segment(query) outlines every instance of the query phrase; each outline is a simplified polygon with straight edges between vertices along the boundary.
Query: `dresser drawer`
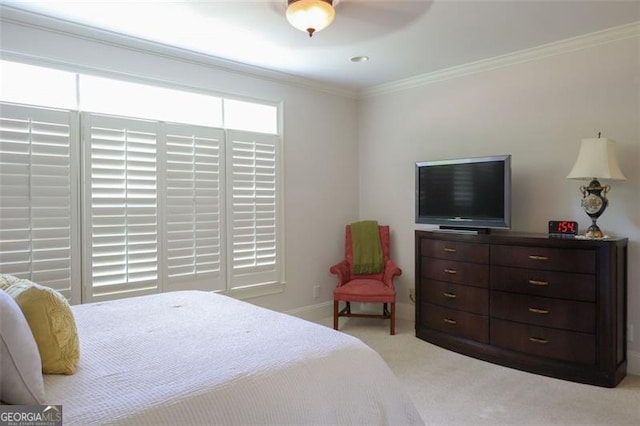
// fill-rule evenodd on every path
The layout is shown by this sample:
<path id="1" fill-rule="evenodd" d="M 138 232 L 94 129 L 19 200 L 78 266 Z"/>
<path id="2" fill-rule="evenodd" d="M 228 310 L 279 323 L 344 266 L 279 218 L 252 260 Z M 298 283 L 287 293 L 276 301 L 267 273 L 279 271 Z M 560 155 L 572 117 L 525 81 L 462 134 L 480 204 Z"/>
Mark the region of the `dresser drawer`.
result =
<path id="1" fill-rule="evenodd" d="M 596 277 L 592 274 L 584 274 L 515 268 L 500 266 L 494 266 L 491 270 L 491 289 L 541 296 L 594 302 L 596 297 Z"/>
<path id="2" fill-rule="evenodd" d="M 466 262 L 481 263 L 488 263 L 489 257 L 489 246 L 486 244 L 476 244 L 451 241 L 423 239 L 421 243 L 421 254 L 428 257 L 452 260 L 461 260 Z"/>
<path id="3" fill-rule="evenodd" d="M 422 289 L 424 300 L 430 303 L 449 308 L 465 311 L 482 315 L 488 315 L 489 311 L 488 294 L 488 290 L 474 287 L 459 285 L 439 281 L 423 280 L 422 285 Z"/>
<path id="4" fill-rule="evenodd" d="M 488 288 L 489 276 L 489 266 L 486 264 L 480 264 L 452 261 L 422 257 L 421 268 L 423 277 L 435 280 L 468 285 L 479 287 Z"/>
<path id="5" fill-rule="evenodd" d="M 497 319 L 491 319 L 491 344 L 497 346 L 533 355 L 577 363 L 594 365 L 596 360 L 595 335 L 567 331 L 510 322 Z"/>
<path id="6" fill-rule="evenodd" d="M 491 295 L 491 317 L 515 321 L 529 324 L 588 333 L 595 333 L 595 304 L 587 302 L 580 302 L 523 295 L 493 291 Z"/>
<path id="7" fill-rule="evenodd" d="M 488 317 L 457 310 L 440 307 L 429 303 L 423 303 L 421 305 L 425 326 L 432 329 L 465 338 L 484 343 L 488 343 L 489 339 L 488 333 L 489 327 Z"/>
<path id="8" fill-rule="evenodd" d="M 595 250 L 565 249 L 542 247 L 532 247 L 493 245 L 490 250 L 491 264 L 535 269 L 572 272 L 594 274 L 596 271 L 596 255 Z"/>

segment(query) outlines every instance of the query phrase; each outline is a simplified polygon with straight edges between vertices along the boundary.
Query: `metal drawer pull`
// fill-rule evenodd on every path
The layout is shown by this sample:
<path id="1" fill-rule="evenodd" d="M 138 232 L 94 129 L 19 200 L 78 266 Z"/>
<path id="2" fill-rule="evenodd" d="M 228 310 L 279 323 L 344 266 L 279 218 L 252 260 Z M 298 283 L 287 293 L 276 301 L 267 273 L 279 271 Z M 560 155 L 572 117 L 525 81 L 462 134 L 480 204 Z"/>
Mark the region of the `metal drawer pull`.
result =
<path id="1" fill-rule="evenodd" d="M 547 344 L 549 341 L 546 339 L 534 337 L 529 337 L 529 340 L 532 342 L 543 344 Z"/>
<path id="2" fill-rule="evenodd" d="M 442 250 L 444 250 L 444 252 L 451 253 L 455 253 L 457 250 L 454 248 L 450 248 L 446 247 Z"/>
<path id="3" fill-rule="evenodd" d="M 528 280 L 529 284 L 539 286 L 546 286 L 550 284 L 546 281 L 532 280 Z"/>
<path id="4" fill-rule="evenodd" d="M 457 298 L 457 295 L 452 293 L 446 292 L 444 292 L 443 295 L 448 298 L 454 299 Z"/>
<path id="5" fill-rule="evenodd" d="M 551 311 L 542 309 L 535 308 L 531 308 L 530 306 L 529 310 L 530 312 L 538 314 L 547 314 Z"/>
<path id="6" fill-rule="evenodd" d="M 445 318 L 443 319 L 445 323 L 452 324 L 457 324 L 457 321 L 449 318 Z"/>
<path id="7" fill-rule="evenodd" d="M 444 269 L 444 272 L 448 274 L 457 274 L 457 271 L 456 270 L 448 269 Z"/>
<path id="8" fill-rule="evenodd" d="M 539 261 L 544 261 L 548 260 L 548 257 L 545 256 L 531 255 L 530 254 L 529 259 Z"/>

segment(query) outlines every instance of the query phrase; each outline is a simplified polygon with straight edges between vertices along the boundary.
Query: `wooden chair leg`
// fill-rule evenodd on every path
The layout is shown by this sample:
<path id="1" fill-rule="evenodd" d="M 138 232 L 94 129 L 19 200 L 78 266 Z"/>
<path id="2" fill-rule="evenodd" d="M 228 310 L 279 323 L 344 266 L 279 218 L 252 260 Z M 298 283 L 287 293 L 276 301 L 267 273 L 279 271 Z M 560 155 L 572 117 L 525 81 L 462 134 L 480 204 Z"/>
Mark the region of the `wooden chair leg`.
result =
<path id="1" fill-rule="evenodd" d="M 395 302 L 392 302 L 390 305 L 391 310 L 390 313 L 390 333 L 391 335 L 395 335 Z"/>
<path id="2" fill-rule="evenodd" d="M 339 329 L 338 324 L 338 319 L 339 305 L 339 301 L 335 300 L 334 301 L 334 330 L 338 330 Z"/>

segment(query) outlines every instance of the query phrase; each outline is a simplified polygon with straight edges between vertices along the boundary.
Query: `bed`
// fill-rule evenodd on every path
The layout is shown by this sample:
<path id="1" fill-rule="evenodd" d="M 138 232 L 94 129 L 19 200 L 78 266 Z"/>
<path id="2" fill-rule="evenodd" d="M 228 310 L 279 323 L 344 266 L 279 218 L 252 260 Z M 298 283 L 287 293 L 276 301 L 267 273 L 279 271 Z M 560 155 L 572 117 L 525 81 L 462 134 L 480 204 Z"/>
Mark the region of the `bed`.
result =
<path id="1" fill-rule="evenodd" d="M 209 425 L 258 424 L 357 424 L 388 425 L 423 424 L 415 407 L 387 365 L 377 353 L 356 338 L 310 322 L 209 292 L 182 291 L 72 307 L 79 334 L 81 355 L 76 375 L 45 375 L 46 404 L 62 404 L 64 425 L 128 424 L 205 424 Z"/>

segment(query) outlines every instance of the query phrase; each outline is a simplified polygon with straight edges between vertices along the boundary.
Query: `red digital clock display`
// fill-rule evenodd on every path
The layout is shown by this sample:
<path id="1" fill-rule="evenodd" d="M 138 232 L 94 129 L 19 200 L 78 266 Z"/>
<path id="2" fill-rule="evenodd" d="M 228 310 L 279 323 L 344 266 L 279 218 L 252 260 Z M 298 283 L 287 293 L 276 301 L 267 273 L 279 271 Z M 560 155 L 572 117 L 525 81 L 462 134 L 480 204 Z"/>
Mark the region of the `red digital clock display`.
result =
<path id="1" fill-rule="evenodd" d="M 555 221 L 553 220 L 548 222 L 548 230 L 549 234 L 556 235 L 577 235 L 578 231 L 578 223 L 574 221 L 563 221 L 565 220 Z"/>

